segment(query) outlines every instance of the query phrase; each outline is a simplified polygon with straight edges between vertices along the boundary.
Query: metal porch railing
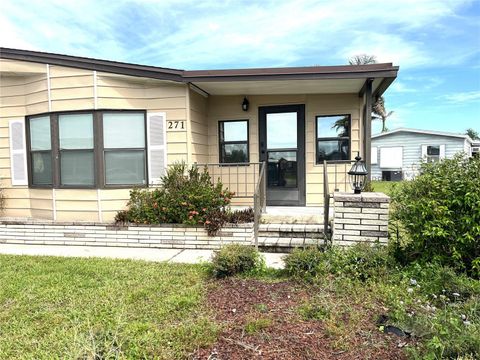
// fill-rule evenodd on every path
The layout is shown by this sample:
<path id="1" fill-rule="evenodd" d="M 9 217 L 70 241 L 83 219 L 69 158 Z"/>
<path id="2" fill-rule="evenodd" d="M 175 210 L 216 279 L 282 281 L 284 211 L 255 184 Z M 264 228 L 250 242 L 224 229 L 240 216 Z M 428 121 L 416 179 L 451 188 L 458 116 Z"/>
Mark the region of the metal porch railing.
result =
<path id="1" fill-rule="evenodd" d="M 348 175 L 351 166 L 356 160 L 344 160 L 326 161 L 323 162 L 323 186 L 324 208 L 324 231 L 325 239 L 329 242 L 331 242 L 331 230 L 329 226 L 330 220 L 330 202 L 333 197 L 333 192 L 338 191 L 349 191 L 350 187 Z"/>
<path id="2" fill-rule="evenodd" d="M 230 191 L 234 192 L 234 198 L 239 199 L 253 199 L 254 221 L 254 231 L 255 245 L 258 249 L 258 233 L 260 218 L 261 214 L 266 211 L 266 175 L 265 162 L 251 163 L 194 163 L 198 167 L 206 168 L 214 184 L 220 182 Z"/>

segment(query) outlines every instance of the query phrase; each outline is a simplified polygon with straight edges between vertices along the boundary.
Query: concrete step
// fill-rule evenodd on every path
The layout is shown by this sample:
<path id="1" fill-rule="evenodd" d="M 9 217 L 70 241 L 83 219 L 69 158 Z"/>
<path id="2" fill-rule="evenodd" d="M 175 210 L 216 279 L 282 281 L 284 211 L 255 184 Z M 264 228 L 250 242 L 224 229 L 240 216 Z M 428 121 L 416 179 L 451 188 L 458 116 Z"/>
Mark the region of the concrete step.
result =
<path id="1" fill-rule="evenodd" d="M 269 237 L 259 236 L 258 241 L 259 248 L 263 249 L 266 251 L 273 252 L 277 251 L 281 252 L 284 251 L 288 252 L 296 248 L 301 248 L 311 246 L 321 246 L 325 245 L 324 239 L 298 238 L 276 237 Z"/>
<path id="2" fill-rule="evenodd" d="M 311 239 L 322 239 L 324 236 L 323 225 L 315 224 L 260 224 L 259 229 L 259 236 L 265 237 L 282 238 L 288 238 Z"/>

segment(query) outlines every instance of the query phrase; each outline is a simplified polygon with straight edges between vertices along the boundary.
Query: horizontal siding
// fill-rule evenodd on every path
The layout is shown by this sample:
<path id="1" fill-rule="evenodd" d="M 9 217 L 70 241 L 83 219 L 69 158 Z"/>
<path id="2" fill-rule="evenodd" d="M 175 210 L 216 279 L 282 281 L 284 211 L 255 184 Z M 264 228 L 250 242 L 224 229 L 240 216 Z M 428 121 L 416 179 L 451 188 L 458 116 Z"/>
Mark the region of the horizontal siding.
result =
<path id="1" fill-rule="evenodd" d="M 113 190 L 76 190 L 56 189 L 54 197 L 52 189 L 29 189 L 25 186 L 12 187 L 10 177 L 9 120 L 52 111 L 93 110 L 96 104 L 98 109 L 140 109 L 155 112 L 165 112 L 167 120 L 187 120 L 186 99 L 186 85 L 165 81 L 132 77 L 98 72 L 96 80 L 97 85 L 96 92 L 94 71 L 58 66 L 49 66 L 50 79 L 47 75 L 47 65 L 18 61 L 10 61 L 0 60 L 0 174 L 7 197 L 5 216 L 65 220 L 112 221 L 118 210 L 124 209 L 129 197 L 129 189 Z M 167 162 L 188 161 L 188 139 L 186 131 L 167 132 Z M 6 75 L 5 71 L 15 72 L 22 75 L 16 76 Z M 50 100 L 48 88 L 50 84 Z"/>
<path id="2" fill-rule="evenodd" d="M 434 135 L 405 132 L 400 132 L 372 139 L 372 147 L 377 147 L 378 155 L 378 163 L 372 165 L 372 179 L 381 179 L 383 170 L 402 170 L 405 174 L 416 173 L 422 160 L 421 151 L 422 145 L 445 145 L 445 154 L 446 158 L 452 158 L 456 153 L 464 151 L 464 146 L 465 140 L 461 138 L 448 137 L 440 135 Z M 402 169 L 384 169 L 380 168 L 380 147 L 394 147 L 396 146 L 403 147 L 403 164 Z"/>

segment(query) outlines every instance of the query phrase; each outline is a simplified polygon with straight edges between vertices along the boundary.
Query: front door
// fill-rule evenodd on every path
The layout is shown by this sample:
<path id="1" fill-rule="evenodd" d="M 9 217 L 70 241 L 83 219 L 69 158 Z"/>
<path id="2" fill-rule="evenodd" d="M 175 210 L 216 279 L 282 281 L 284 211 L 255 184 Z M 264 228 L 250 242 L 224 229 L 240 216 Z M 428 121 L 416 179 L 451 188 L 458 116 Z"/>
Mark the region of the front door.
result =
<path id="1" fill-rule="evenodd" d="M 305 105 L 280 105 L 282 106 L 259 107 L 259 141 L 260 161 L 265 161 L 267 166 L 266 170 L 267 182 L 267 205 L 305 206 Z"/>

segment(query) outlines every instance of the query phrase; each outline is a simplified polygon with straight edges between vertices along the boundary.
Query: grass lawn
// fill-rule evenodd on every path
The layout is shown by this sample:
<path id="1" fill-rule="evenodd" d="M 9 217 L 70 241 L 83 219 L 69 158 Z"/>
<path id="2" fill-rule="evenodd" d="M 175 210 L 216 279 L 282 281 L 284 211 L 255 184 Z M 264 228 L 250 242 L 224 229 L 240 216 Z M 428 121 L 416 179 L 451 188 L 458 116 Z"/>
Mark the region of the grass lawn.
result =
<path id="1" fill-rule="evenodd" d="M 52 257 L 0 256 L 0 359 L 41 359 L 64 358 L 68 359 L 147 358 L 176 359 L 185 357 L 200 346 L 205 346 L 216 340 L 217 326 L 209 320 L 210 311 L 203 306 L 204 289 L 202 269 L 198 266 L 101 259 L 79 259 Z"/>
<path id="2" fill-rule="evenodd" d="M 373 190 L 376 192 L 380 192 L 390 195 L 390 194 L 392 187 L 398 182 L 384 181 L 372 181 Z"/>

